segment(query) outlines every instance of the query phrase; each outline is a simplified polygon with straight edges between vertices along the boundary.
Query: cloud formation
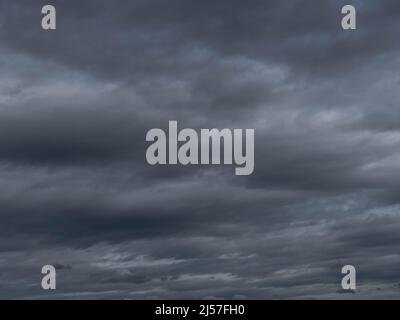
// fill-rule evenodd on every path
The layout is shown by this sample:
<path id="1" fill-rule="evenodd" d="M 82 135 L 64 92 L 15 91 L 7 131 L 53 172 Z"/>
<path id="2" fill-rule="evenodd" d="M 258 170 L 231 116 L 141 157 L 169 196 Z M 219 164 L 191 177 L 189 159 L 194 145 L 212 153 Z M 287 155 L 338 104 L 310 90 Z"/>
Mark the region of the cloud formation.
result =
<path id="1" fill-rule="evenodd" d="M 347 1 L 224 1 L 143 0 L 110 2 L 100 0 L 68 1 L 52 0 L 57 9 L 57 31 L 45 32 L 40 27 L 42 1 L 0 0 L 0 9 L 0 212 L 0 298 L 223 298 L 227 299 L 246 298 L 394 298 L 399 292 L 398 270 L 400 265 L 398 250 L 400 165 L 399 58 L 400 45 L 398 39 L 400 4 L 393 0 L 353 1 L 358 13 L 358 30 L 345 33 L 340 26 L 341 8 Z M 152 128 L 167 128 L 169 120 L 176 120 L 186 128 L 255 128 L 255 173 L 247 177 L 235 177 L 229 167 L 149 166 L 145 160 L 146 132 Z M 340 289 L 341 266 L 352 263 L 358 270 L 358 290 L 346 296 Z M 41 267 L 46 264 L 55 264 L 58 273 L 57 290 L 49 293 L 40 289 Z"/>

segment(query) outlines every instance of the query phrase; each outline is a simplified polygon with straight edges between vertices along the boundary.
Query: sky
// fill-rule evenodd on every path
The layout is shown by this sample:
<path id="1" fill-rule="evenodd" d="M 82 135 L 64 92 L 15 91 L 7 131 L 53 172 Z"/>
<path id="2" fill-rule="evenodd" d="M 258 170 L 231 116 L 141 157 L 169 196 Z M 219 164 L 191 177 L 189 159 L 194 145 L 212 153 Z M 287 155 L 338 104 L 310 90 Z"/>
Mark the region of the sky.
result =
<path id="1" fill-rule="evenodd" d="M 400 89 L 400 41 L 400 1 L 390 0 L 350 1 L 250 0 L 204 0 L 64 1 L 0 0 L 0 298 L 7 299 L 394 299 L 400 296 Z M 178 121 L 178 128 L 255 128 L 255 166 L 253 175 L 236 177 L 232 166 L 150 166 L 146 161 L 146 134 L 152 127 L 167 130 L 170 119 Z M 57 30 L 45 32 L 41 27 L 41 7 L 52 3 L 57 11 Z M 351 264 L 357 269 L 357 291 L 341 290 L 342 266 Z M 53 264 L 57 271 L 57 290 L 41 289 L 42 265 Z M 343 31 L 341 8 L 350 3 L 357 9 L 357 30 Z"/>

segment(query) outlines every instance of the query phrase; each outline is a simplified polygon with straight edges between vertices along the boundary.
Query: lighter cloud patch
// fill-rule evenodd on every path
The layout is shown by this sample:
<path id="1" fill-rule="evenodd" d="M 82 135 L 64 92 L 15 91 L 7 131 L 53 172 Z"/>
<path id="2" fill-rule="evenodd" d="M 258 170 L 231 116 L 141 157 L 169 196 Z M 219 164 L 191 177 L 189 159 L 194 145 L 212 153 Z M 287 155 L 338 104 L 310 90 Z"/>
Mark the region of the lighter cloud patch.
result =
<path id="1" fill-rule="evenodd" d="M 134 259 L 128 260 L 129 254 L 111 253 L 107 254 L 101 262 L 96 262 L 91 264 L 92 266 L 104 269 L 108 269 L 110 270 L 131 268 L 150 267 L 166 266 L 180 263 L 186 261 L 181 259 L 168 258 L 158 259 L 154 259 L 150 257 L 142 255 L 135 257 Z"/>
<path id="2" fill-rule="evenodd" d="M 211 280 L 230 281 L 234 281 L 238 279 L 236 275 L 229 273 L 217 273 L 213 274 L 182 274 L 179 278 L 178 280 L 185 281 L 200 281 Z"/>
<path id="3" fill-rule="evenodd" d="M 376 161 L 368 163 L 361 167 L 361 171 L 366 171 L 371 173 L 372 175 L 375 171 L 376 173 L 377 174 L 385 174 L 385 172 L 392 175 L 395 172 L 399 169 L 400 165 L 400 154 L 395 154 L 397 155 L 392 155 Z M 368 174 L 370 173 L 366 173 L 364 174 Z"/>

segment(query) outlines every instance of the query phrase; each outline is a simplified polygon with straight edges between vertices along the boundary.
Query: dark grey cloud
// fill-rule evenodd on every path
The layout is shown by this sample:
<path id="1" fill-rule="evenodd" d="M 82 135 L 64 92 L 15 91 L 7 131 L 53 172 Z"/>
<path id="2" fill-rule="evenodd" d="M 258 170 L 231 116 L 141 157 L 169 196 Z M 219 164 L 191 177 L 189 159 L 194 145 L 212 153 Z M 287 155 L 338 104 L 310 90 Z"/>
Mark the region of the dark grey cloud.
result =
<path id="1" fill-rule="evenodd" d="M 398 37 L 400 6 L 395 0 L 351 1 L 358 9 L 358 30 L 345 33 L 340 26 L 340 9 L 347 1 L 149 1 L 51 1 L 57 8 L 57 31 L 45 33 L 40 27 L 40 9 L 47 1 L 0 0 L 0 7 L 0 216 L 0 298 L 82 298 L 223 298 L 227 299 L 300 298 L 397 298 L 399 290 L 398 268 L 399 148 L 399 47 Z M 212 167 L 150 166 L 145 162 L 146 132 L 152 128 L 167 128 L 169 120 L 177 120 L 179 128 L 256 128 L 255 171 L 251 177 L 237 177 L 230 166 Z M 340 289 L 341 265 L 354 264 L 358 271 L 358 289 L 350 295 Z M 40 290 L 41 267 L 46 264 L 55 264 L 58 273 L 56 293 Z"/>

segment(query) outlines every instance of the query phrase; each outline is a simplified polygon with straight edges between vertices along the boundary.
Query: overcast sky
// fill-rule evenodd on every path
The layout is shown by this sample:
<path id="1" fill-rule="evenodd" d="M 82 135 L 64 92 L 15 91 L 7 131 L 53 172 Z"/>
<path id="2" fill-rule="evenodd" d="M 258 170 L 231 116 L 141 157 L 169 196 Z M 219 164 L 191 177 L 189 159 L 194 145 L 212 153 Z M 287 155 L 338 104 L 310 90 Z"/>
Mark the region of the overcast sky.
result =
<path id="1" fill-rule="evenodd" d="M 400 293 L 400 41 L 400 3 L 396 0 L 363 1 L 231 0 L 40 1 L 0 0 L 0 298 L 169 298 L 281 299 L 290 298 L 398 298 Z M 168 128 L 168 120 L 177 120 L 179 128 L 255 128 L 255 170 L 252 176 L 235 176 L 233 166 L 149 166 L 146 161 L 146 132 L 153 128 Z M 348 264 L 357 267 L 357 292 L 349 294 L 341 291 L 341 266 Z M 40 289 L 41 269 L 46 263 L 57 266 L 57 290 L 51 292 Z M 57 31 L 41 30 L 41 6 L 50 3 L 57 8 Z M 341 30 L 341 7 L 347 3 L 357 8 L 357 31 Z"/>

